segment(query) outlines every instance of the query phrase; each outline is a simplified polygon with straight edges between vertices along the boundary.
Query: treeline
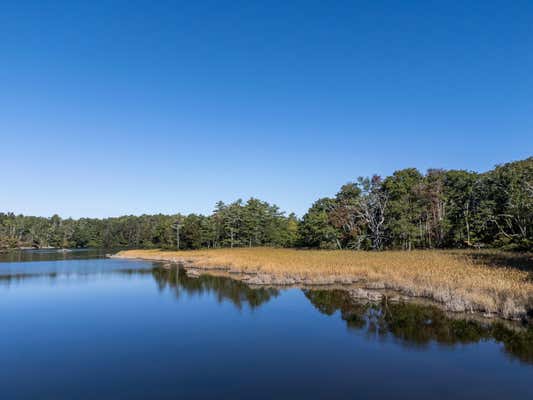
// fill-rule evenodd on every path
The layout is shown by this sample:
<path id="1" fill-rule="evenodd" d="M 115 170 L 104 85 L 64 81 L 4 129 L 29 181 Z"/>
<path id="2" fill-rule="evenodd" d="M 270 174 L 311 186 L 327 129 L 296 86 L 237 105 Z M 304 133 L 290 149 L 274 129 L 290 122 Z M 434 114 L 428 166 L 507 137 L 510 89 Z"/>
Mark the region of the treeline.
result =
<path id="1" fill-rule="evenodd" d="M 483 174 L 468 171 L 431 169 L 425 175 L 413 168 L 400 170 L 383 179 L 378 176 L 360 178 L 341 187 L 335 197 L 318 199 L 300 220 L 294 214 L 286 215 L 276 206 L 253 198 L 244 203 L 241 199 L 230 204 L 217 203 L 212 215 L 147 215 L 100 219 L 62 219 L 56 215 L 50 218 L 36 217 L 0 213 L 0 248 L 29 247 L 95 247 L 176 248 L 178 244 L 181 249 L 257 246 L 297 247 L 331 249 L 369 249 L 462 248 L 486 246 L 525 250 L 533 249 L 533 156 L 525 160 L 505 164 Z"/>
<path id="2" fill-rule="evenodd" d="M 498 166 L 493 170 L 483 174 L 461 170 L 449 170 L 431 169 L 424 175 L 412 168 L 400 170 L 385 179 L 375 175 L 371 178 L 359 178 L 357 182 L 345 184 L 334 198 L 324 198 L 315 202 L 300 223 L 300 244 L 309 247 L 332 248 L 367 249 L 398 248 L 402 249 L 425 248 L 462 248 L 476 246 L 487 246 L 531 250 L 533 245 L 533 156 L 525 160 Z"/>
<path id="3" fill-rule="evenodd" d="M 245 204 L 241 199 L 230 204 L 217 203 L 214 212 L 209 216 L 194 214 L 124 216 L 114 218 L 96 219 L 86 218 L 76 219 L 63 219 L 56 215 L 50 218 L 28 216 L 0 213 L 0 248 L 35 247 L 82 248 L 87 247 L 110 248 L 176 248 L 178 244 L 181 249 L 256 246 L 292 247 L 296 244 L 298 221 L 294 214 L 287 216 L 275 206 L 251 197 Z"/>

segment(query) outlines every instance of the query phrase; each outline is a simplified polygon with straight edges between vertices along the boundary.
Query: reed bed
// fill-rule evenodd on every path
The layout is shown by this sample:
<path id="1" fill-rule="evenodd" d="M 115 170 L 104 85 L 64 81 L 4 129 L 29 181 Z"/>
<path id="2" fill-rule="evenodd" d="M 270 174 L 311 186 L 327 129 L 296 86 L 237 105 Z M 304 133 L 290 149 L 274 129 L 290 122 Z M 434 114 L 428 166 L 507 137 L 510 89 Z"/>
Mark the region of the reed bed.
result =
<path id="1" fill-rule="evenodd" d="M 429 298 L 441 303 L 453 311 L 476 311 L 498 314 L 508 318 L 523 316 L 533 308 L 533 288 L 532 271 L 508 266 L 501 262 L 501 253 L 497 265 L 489 263 L 487 256 L 482 262 L 476 259 L 473 252 L 461 251 L 392 251 L 376 252 L 330 251 L 260 248 L 238 248 L 185 251 L 129 250 L 118 253 L 116 257 L 188 262 L 205 269 L 216 268 L 226 268 L 237 273 L 277 277 L 276 282 L 290 281 L 316 283 L 338 282 L 342 283 L 359 282 L 369 287 L 394 289 L 408 295 Z M 524 259 L 531 261 L 527 254 Z"/>

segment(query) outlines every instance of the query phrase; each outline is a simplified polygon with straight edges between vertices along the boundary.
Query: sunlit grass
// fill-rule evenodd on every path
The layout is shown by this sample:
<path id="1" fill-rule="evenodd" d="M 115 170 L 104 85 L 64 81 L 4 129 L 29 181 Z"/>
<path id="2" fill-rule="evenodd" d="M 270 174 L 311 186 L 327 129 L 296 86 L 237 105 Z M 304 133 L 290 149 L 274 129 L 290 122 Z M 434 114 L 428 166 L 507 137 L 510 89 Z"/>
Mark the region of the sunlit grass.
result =
<path id="1" fill-rule="evenodd" d="M 129 258 L 139 258 L 170 261 L 189 261 L 200 267 L 209 268 L 227 267 L 236 272 L 269 274 L 321 282 L 325 277 L 343 281 L 356 281 L 370 284 L 383 283 L 389 288 L 396 289 L 414 296 L 428 297 L 443 303 L 463 301 L 473 309 L 499 313 L 503 315 L 514 315 L 532 306 L 533 302 L 533 284 L 530 272 L 501 265 L 488 265 L 487 261 L 474 261 L 473 252 L 449 251 L 397 251 L 375 252 L 329 251 L 262 248 L 239 248 L 186 251 L 133 250 L 119 252 L 119 256 Z"/>

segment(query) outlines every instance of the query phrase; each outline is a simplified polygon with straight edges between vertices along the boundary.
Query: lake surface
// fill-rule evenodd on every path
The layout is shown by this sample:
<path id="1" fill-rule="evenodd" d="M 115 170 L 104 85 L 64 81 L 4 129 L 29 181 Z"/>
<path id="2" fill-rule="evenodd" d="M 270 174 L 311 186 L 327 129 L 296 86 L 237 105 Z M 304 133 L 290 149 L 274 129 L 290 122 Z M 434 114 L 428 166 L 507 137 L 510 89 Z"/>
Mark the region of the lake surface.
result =
<path id="1" fill-rule="evenodd" d="M 227 278 L 204 276 L 198 278 L 188 277 L 183 269 L 164 269 L 161 264 L 141 261 L 105 259 L 102 252 L 59 253 L 50 251 L 0 255 L 0 399 L 126 399 L 229 398 L 400 398 L 419 399 L 462 398 L 496 399 L 533 398 L 533 329 L 517 325 L 487 323 L 451 317 L 434 307 L 386 302 L 372 304 L 355 302 L 343 291 L 251 288 L 243 283 Z"/>

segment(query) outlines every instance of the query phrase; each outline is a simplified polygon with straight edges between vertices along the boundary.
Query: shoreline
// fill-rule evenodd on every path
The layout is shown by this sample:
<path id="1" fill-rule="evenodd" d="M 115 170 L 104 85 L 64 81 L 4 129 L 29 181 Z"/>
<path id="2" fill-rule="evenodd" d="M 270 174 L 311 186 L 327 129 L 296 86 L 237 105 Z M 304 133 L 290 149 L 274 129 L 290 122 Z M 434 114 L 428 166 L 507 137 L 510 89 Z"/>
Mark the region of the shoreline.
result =
<path id="1" fill-rule="evenodd" d="M 341 288 L 348 291 L 354 299 L 373 301 L 379 301 L 384 297 L 397 301 L 421 300 L 440 307 L 449 313 L 476 314 L 484 318 L 501 318 L 509 320 L 527 320 L 531 318 L 533 295 L 531 291 L 529 300 L 517 296 L 502 298 L 501 293 L 486 293 L 501 301 L 492 303 L 476 301 L 477 293 L 472 293 L 469 297 L 462 287 L 440 287 L 428 285 L 420 285 L 416 280 L 401 282 L 396 277 L 377 279 L 370 277 L 363 271 L 354 270 L 349 273 L 340 273 L 333 268 L 324 269 L 311 274 L 300 273 L 283 267 L 276 271 L 259 265 L 251 266 L 260 259 L 253 259 L 255 249 L 243 250 L 233 249 L 220 251 L 232 258 L 232 262 L 222 263 L 216 260 L 218 250 L 196 251 L 183 251 L 129 250 L 121 251 L 110 257 L 122 259 L 134 259 L 182 265 L 191 276 L 203 274 L 224 275 L 243 282 L 251 286 L 294 287 L 304 288 L 315 287 L 326 289 Z M 234 261 L 241 261 L 243 251 L 245 251 L 247 266 L 239 265 Z M 272 252 L 282 252 L 283 250 L 271 249 Z M 360 257 L 358 253 L 353 253 L 352 257 Z M 335 261 L 333 255 L 331 262 Z"/>

